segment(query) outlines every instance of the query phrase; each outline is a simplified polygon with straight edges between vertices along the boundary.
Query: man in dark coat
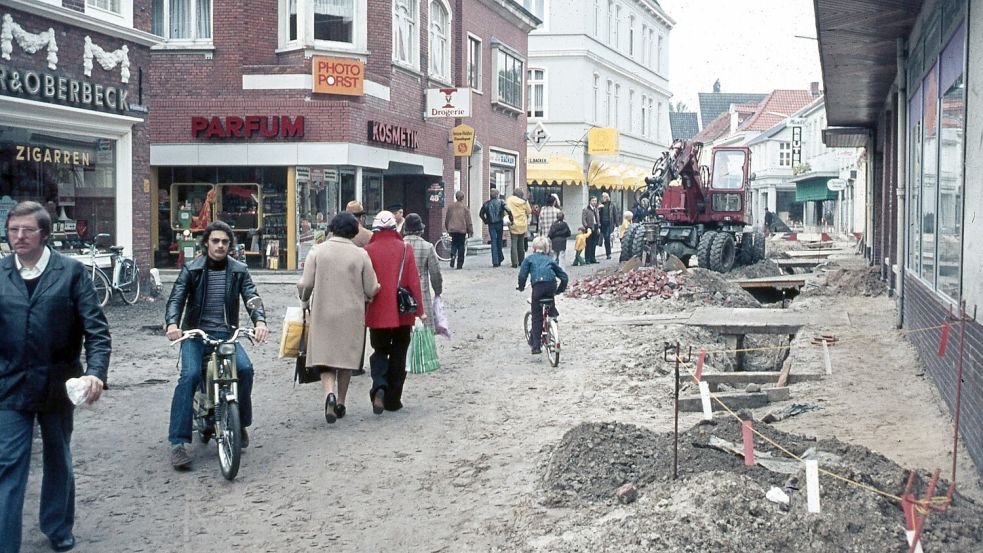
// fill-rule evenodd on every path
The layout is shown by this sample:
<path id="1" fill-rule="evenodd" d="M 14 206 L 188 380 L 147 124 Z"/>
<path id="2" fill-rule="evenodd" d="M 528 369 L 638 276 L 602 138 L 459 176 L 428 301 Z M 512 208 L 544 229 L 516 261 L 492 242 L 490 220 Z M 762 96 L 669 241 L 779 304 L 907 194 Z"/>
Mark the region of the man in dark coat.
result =
<path id="1" fill-rule="evenodd" d="M 35 202 L 20 202 L 8 215 L 6 226 L 8 239 L 14 253 L 0 260 L 0 383 L 0 553 L 16 553 L 20 549 L 23 506 L 30 465 L 33 428 L 36 420 L 40 427 L 43 447 L 43 462 L 39 525 L 56 551 L 68 551 L 76 545 L 73 533 L 75 489 L 70 445 L 73 428 L 73 405 L 67 396 L 66 381 L 77 377 L 82 400 L 90 405 L 98 400 L 106 383 L 111 347 L 109 328 L 90 278 L 83 265 L 52 250 L 45 245 L 51 233 L 51 219 L 44 207 Z M 84 343 L 86 362 L 84 371 L 79 358 Z"/>
<path id="2" fill-rule="evenodd" d="M 585 260 L 587 264 L 593 264 L 597 263 L 595 255 L 595 251 L 599 241 L 600 228 L 599 224 L 598 201 L 596 196 L 592 196 L 589 201 L 589 205 L 582 210 L 582 226 L 592 231 L 588 238 L 585 253 Z"/>

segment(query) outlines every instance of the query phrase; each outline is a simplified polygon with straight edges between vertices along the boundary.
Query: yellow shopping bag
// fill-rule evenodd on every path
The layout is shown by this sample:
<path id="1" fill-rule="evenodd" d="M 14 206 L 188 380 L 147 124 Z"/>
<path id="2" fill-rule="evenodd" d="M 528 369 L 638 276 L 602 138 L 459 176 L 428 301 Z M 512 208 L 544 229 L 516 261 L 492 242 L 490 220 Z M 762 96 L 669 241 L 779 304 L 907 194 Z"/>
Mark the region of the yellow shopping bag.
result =
<path id="1" fill-rule="evenodd" d="M 309 326 L 306 317 L 306 312 L 300 308 L 296 307 L 289 307 L 285 316 L 282 327 L 279 355 L 280 358 L 297 358 L 302 352 L 302 345 L 309 330 Z"/>

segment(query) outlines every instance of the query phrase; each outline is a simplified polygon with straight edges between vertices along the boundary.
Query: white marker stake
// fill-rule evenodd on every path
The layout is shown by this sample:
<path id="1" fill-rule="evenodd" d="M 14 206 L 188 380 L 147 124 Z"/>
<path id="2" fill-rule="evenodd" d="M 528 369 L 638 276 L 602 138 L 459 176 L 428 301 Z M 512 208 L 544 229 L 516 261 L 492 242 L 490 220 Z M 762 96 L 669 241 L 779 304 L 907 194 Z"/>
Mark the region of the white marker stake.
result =
<path id="1" fill-rule="evenodd" d="M 818 476 L 818 460 L 805 460 L 807 492 L 808 506 L 809 513 L 820 513 L 819 479 Z"/>
<path id="2" fill-rule="evenodd" d="M 832 373 L 831 361 L 828 343 L 825 339 L 822 341 L 825 364 L 826 372 L 827 375 L 831 375 Z"/>
<path id="3" fill-rule="evenodd" d="M 911 530 L 905 530 L 909 547 L 914 539 L 915 531 Z M 923 553 L 923 550 L 919 539 L 919 541 L 915 548 L 914 553 Z"/>
<path id="4" fill-rule="evenodd" d="M 703 410 L 703 420 L 712 420 L 713 416 L 711 406 L 711 400 L 709 388 L 707 382 L 700 380 L 699 386 Z"/>

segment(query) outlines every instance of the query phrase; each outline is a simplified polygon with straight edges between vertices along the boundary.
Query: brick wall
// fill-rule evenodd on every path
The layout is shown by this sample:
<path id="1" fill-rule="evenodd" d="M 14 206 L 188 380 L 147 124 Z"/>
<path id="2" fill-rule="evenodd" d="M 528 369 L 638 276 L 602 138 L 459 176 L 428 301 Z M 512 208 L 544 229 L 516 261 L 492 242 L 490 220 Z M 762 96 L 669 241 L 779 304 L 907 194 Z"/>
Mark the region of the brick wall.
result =
<path id="1" fill-rule="evenodd" d="M 149 48 L 117 38 L 13 9 L 5 9 L 3 13 L 9 13 L 26 31 L 34 33 L 53 28 L 56 32 L 58 48 L 58 68 L 52 72 L 47 66 L 45 49 L 29 55 L 15 41 L 10 60 L 3 60 L 2 64 L 12 68 L 54 73 L 82 81 L 126 88 L 129 94 L 128 100 L 129 104 L 138 104 L 139 76 L 142 70 L 145 76 L 143 92 L 145 99 L 149 93 L 147 75 L 150 64 Z M 144 192 L 144 180 L 149 178 L 149 135 L 146 123 L 139 123 L 133 126 L 132 145 L 133 154 L 132 167 L 132 183 L 117 183 L 117 187 L 131 186 L 133 195 L 133 212 L 116 211 L 117 220 L 124 221 L 131 218 L 133 237 L 133 253 L 139 266 L 145 269 L 150 266 L 149 214 L 150 208 L 149 193 Z M 120 83 L 120 66 L 108 71 L 103 69 L 98 63 L 94 63 L 90 78 L 84 75 L 83 59 L 84 39 L 87 35 L 106 50 L 114 50 L 125 44 L 128 48 L 131 75 L 128 84 Z M 136 16 L 149 10 L 150 0 L 136 0 L 134 4 L 135 19 L 141 19 Z M 64 6 L 82 11 L 84 0 L 73 3 L 66 0 Z M 140 117 L 141 113 L 132 112 L 125 114 L 132 117 Z M 149 19 L 146 19 L 144 31 L 149 29 Z"/>
<path id="2" fill-rule="evenodd" d="M 966 327 L 961 405 L 960 440 L 964 442 L 977 467 L 979 474 L 983 478 L 983 326 L 978 322 L 967 322 Z M 918 351 L 921 362 L 931 376 L 953 416 L 955 407 L 956 378 L 959 355 L 959 324 L 952 325 L 945 357 L 937 357 L 941 330 L 909 333 L 909 338 Z M 920 280 L 906 273 L 905 278 L 904 328 L 909 330 L 941 325 L 948 312 L 948 306 Z"/>

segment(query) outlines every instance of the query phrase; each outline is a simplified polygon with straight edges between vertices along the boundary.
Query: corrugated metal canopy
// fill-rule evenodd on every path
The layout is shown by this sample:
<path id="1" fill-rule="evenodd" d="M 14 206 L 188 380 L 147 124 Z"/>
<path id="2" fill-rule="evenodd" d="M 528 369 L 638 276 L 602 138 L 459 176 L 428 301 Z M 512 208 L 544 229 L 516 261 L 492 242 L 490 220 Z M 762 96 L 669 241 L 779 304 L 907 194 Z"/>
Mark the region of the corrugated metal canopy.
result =
<path id="1" fill-rule="evenodd" d="M 827 121 L 832 126 L 848 126 L 873 127 L 897 73 L 897 38 L 907 38 L 923 5 L 923 0 L 814 0 L 819 50 L 825 88 Z"/>

